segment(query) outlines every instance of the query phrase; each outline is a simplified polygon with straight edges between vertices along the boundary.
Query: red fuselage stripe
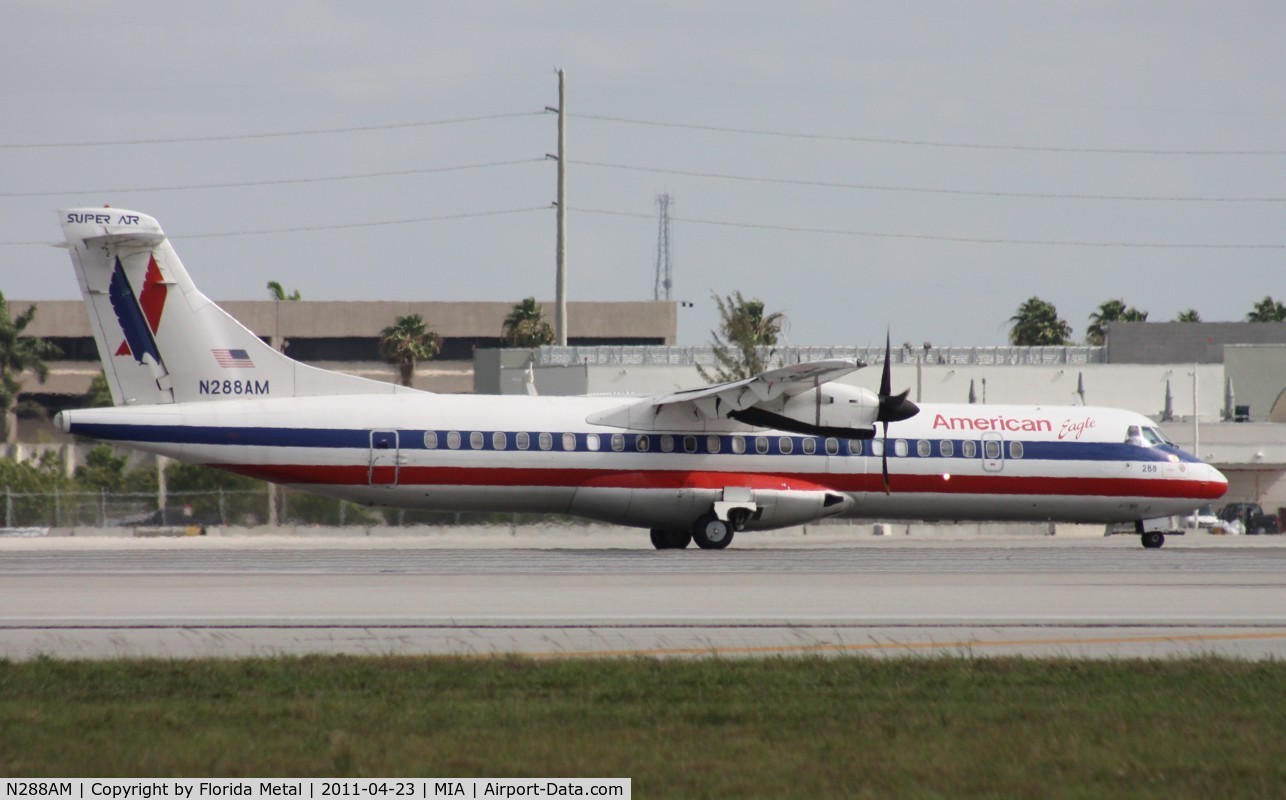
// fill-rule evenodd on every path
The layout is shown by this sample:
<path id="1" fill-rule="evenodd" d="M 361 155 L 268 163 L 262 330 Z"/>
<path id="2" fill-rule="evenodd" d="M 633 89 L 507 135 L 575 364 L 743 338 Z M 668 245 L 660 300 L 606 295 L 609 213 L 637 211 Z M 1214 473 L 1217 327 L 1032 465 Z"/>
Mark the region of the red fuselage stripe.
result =
<path id="1" fill-rule="evenodd" d="M 481 487 L 665 489 L 720 489 L 730 486 L 793 491 L 884 492 L 881 475 L 764 473 L 664 470 L 635 471 L 548 468 L 536 469 L 403 466 L 397 469 L 396 482 L 402 486 L 462 486 Z M 894 474 L 891 480 L 893 492 L 969 495 L 1038 495 L 1216 499 L 1227 489 L 1223 483 L 1169 478 L 1107 478 L 993 475 L 960 476 Z M 327 485 L 392 484 L 394 467 L 376 467 L 375 481 L 365 465 L 209 465 L 277 483 Z"/>

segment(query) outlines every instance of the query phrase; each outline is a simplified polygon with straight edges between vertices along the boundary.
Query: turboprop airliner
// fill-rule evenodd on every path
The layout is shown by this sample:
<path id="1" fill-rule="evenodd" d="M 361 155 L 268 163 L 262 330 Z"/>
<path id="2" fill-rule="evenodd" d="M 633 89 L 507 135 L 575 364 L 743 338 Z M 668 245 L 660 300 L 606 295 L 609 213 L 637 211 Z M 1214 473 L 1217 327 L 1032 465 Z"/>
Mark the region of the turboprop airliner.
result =
<path id="1" fill-rule="evenodd" d="M 1219 471 L 1169 442 L 1149 418 L 1129 411 L 1090 407 L 916 404 L 891 391 L 888 342 L 879 393 L 834 382 L 865 365 L 849 359 L 787 365 L 744 380 L 645 397 L 598 396 L 570 397 L 441 395 L 319 369 L 291 360 L 236 321 L 197 289 L 155 218 L 137 212 L 93 207 L 61 211 L 61 222 L 115 406 L 61 412 L 56 423 L 68 432 L 365 504 L 422 509 L 561 513 L 649 530 L 654 547 L 724 549 L 738 532 L 750 533 L 842 516 L 875 519 L 1008 520 L 1133 523 L 1145 547 L 1160 547 L 1173 518 L 1221 496 L 1228 485 Z"/>

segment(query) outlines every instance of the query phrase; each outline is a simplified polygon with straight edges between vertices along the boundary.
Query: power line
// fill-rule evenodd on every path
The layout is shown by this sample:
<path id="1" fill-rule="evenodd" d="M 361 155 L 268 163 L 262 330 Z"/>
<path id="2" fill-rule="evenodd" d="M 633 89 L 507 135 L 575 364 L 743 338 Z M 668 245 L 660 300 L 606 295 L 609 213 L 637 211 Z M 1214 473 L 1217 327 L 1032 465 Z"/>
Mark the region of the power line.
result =
<path id="1" fill-rule="evenodd" d="M 790 185 L 886 192 L 1034 199 L 1061 199 L 1151 202 L 1236 203 L 1275 203 L 1286 202 L 1286 196 L 1237 197 L 1166 196 L 1162 195 L 1125 195 L 1021 192 L 982 190 L 968 190 L 920 187 L 906 187 L 797 179 L 788 179 L 645 167 L 592 161 L 571 161 L 577 165 L 645 173 L 779 185 Z"/>
<path id="2" fill-rule="evenodd" d="M 303 129 L 299 130 L 187 137 L 46 143 L 0 143 L 0 149 L 26 149 L 121 146 L 247 140 L 408 129 L 543 115 L 543 111 L 498 114 L 440 120 L 335 128 Z"/>
<path id="3" fill-rule="evenodd" d="M 644 126 L 759 136 L 826 141 L 941 148 L 1056 153 L 1175 156 L 1286 156 L 1286 150 L 1241 150 L 1130 148 L 1103 148 L 951 142 L 902 138 L 889 138 L 825 134 L 665 122 L 601 115 L 572 115 L 580 119 Z"/>
<path id="4" fill-rule="evenodd" d="M 241 230 L 187 234 L 183 233 L 168 233 L 166 238 L 177 239 L 201 239 L 291 233 L 316 232 L 321 231 L 403 225 L 519 214 L 549 210 L 549 206 L 532 207 L 487 211 L 428 217 L 410 218 L 349 223 L 338 223 L 312 226 L 265 229 Z M 61 246 L 62 242 L 53 242 L 47 241 L 14 241 L 0 242 L 0 246 Z"/>
<path id="5" fill-rule="evenodd" d="M 451 215 L 349 223 L 338 223 L 322 225 L 299 227 L 232 231 L 190 234 L 168 234 L 169 238 L 186 239 L 225 238 L 230 237 L 288 233 L 297 233 L 333 230 L 390 226 L 497 216 L 520 214 L 548 210 L 549 206 L 532 207 L 456 214 Z"/>
<path id="6" fill-rule="evenodd" d="M 40 197 L 93 194 L 98 195 L 136 193 L 160 191 L 179 191 L 254 187 L 316 183 L 436 173 L 500 167 L 545 162 L 544 158 L 529 159 L 472 164 L 447 167 L 410 169 L 303 178 L 200 184 L 188 184 L 106 189 L 29 192 L 0 192 L 0 197 Z"/>
<path id="7" fill-rule="evenodd" d="M 870 238 L 917 240 L 961 243 L 1098 248 L 1165 249 L 1236 250 L 1277 250 L 1286 249 L 1286 244 L 1195 243 L 1189 244 L 1175 243 L 1100 242 L 1069 240 L 1036 240 L 978 237 L 969 237 L 912 233 L 897 233 L 829 228 L 818 228 L 679 217 L 671 217 L 671 221 L 702 225 L 813 234 L 823 234 Z M 575 208 L 576 212 L 639 219 L 652 219 L 651 215 L 598 209 Z"/>

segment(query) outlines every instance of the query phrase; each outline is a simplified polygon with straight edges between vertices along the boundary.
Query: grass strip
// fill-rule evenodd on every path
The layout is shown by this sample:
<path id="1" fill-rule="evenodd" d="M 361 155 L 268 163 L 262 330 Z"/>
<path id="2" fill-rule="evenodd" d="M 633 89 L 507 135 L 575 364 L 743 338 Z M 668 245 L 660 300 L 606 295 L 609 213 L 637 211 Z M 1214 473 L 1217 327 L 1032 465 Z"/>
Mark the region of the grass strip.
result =
<path id="1" fill-rule="evenodd" d="M 859 657 L 677 660 L 631 659 L 540 662 L 524 659 L 306 657 L 247 660 L 0 661 L 0 772 L 7 776 L 229 776 L 631 777 L 636 797 L 1256 797 L 1286 795 L 1286 664 L 1218 659 L 1092 661 L 1003 658 L 868 659 Z"/>

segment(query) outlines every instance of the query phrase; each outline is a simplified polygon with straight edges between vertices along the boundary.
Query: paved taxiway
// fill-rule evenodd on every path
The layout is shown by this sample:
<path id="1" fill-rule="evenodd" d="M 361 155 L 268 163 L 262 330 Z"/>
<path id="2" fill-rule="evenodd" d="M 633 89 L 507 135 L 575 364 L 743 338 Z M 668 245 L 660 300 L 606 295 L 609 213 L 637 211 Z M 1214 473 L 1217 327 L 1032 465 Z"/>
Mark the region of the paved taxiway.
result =
<path id="1" fill-rule="evenodd" d="M 893 539 L 765 540 L 755 544 L 748 534 L 727 551 L 653 551 L 631 536 L 600 541 L 552 537 L 554 547 L 516 547 L 503 539 L 482 543 L 463 536 L 412 538 L 205 537 L 185 539 L 63 538 L 0 540 L 0 657 L 229 656 L 317 653 L 394 654 L 654 655 L 671 656 L 858 653 L 872 655 L 943 654 L 1122 657 L 1216 654 L 1255 659 L 1286 658 L 1286 537 L 1174 537 L 1159 551 L 1143 550 L 1135 537 L 1072 539 L 1033 537 L 959 541 Z"/>

